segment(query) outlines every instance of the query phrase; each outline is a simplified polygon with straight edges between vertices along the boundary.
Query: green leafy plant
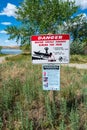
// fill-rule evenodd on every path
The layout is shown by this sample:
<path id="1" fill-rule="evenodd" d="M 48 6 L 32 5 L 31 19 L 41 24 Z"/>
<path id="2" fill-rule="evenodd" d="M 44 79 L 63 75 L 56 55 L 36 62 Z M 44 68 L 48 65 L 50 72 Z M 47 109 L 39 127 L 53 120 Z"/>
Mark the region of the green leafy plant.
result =
<path id="1" fill-rule="evenodd" d="M 84 54 L 84 50 L 82 44 L 77 41 L 74 41 L 74 42 L 70 44 L 70 53 L 73 54 Z"/>
<path id="2" fill-rule="evenodd" d="M 69 120 L 70 118 L 70 124 L 71 130 L 79 130 L 79 115 L 77 110 L 75 111 L 72 109 L 70 113 Z"/>

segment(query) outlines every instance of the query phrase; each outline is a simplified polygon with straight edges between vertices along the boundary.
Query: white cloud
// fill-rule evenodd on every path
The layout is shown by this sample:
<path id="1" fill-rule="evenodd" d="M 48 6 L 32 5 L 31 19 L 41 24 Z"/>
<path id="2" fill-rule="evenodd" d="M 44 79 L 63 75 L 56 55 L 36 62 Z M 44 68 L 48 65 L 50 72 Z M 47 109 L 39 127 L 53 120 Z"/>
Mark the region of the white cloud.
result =
<path id="1" fill-rule="evenodd" d="M 70 1 L 75 1 L 75 2 L 78 7 L 79 5 L 82 10 L 87 9 L 87 0 L 68 0 Z M 67 1 L 67 0 L 63 0 L 66 1 Z"/>
<path id="2" fill-rule="evenodd" d="M 5 8 L 3 8 L 3 9 L 0 13 L 0 15 L 5 15 L 9 17 L 11 16 L 16 17 L 15 11 L 17 11 L 17 10 L 16 6 L 10 3 L 9 2 Z"/>
<path id="3" fill-rule="evenodd" d="M 5 25 L 11 25 L 11 22 L 3 22 L 0 24 Z"/>
<path id="4" fill-rule="evenodd" d="M 5 30 L 1 30 L 0 33 L 1 34 L 6 34 L 7 32 Z"/>
<path id="5" fill-rule="evenodd" d="M 84 10 L 82 9 L 87 9 L 87 0 L 74 0 L 76 1 L 76 5 L 80 6 L 81 9 Z"/>

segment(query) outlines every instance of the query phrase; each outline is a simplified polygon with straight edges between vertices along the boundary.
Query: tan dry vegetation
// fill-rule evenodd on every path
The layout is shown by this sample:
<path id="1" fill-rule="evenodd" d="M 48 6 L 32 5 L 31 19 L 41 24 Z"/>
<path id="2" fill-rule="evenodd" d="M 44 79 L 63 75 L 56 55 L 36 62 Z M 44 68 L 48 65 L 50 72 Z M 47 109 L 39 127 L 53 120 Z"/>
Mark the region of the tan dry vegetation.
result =
<path id="1" fill-rule="evenodd" d="M 60 76 L 61 74 L 61 87 L 64 88 L 67 86 L 68 87 L 76 84 L 77 83 L 79 87 L 81 82 L 78 81 L 81 81 L 81 77 L 82 77 L 85 71 L 86 70 L 79 70 L 74 67 L 75 68 L 67 67 L 69 66 L 63 67 L 62 65 L 61 69 L 60 74 L 61 72 Z"/>
<path id="2" fill-rule="evenodd" d="M 1 74 L 1 76 L 4 81 L 7 80 L 9 79 L 7 78 L 13 78 L 11 79 L 19 78 L 20 78 L 20 79 L 22 82 L 25 81 L 26 75 L 25 77 L 25 73 L 26 69 L 24 68 L 19 68 L 17 64 L 14 65 L 14 66 L 7 68 L 9 69 L 5 68 Z"/>
<path id="3" fill-rule="evenodd" d="M 30 60 L 29 58 L 28 61 L 26 57 L 23 61 L 17 61 L 19 62 L 14 61 L 16 62 L 12 61 L 13 62 L 9 61 L 3 63 L 5 64 L 2 64 L 2 67 L 0 69 L 1 73 L 0 71 L 0 76 L 1 82 L 5 82 L 7 80 L 11 78 L 12 79 L 17 79 L 18 78 L 23 84 L 26 80 L 28 76 L 28 79 L 30 76 L 30 80 L 35 80 L 31 77 L 34 75 L 36 75 L 35 79 L 38 78 L 37 81 L 36 79 L 38 86 L 42 81 L 41 72 L 41 66 L 39 65 L 32 65 L 31 61 Z M 12 59 L 12 58 L 13 57 L 9 58 Z M 39 72 L 40 70 L 40 73 L 37 72 Z M 15 58 L 14 56 L 13 58 Z M 10 64 L 12 65 L 9 65 Z"/>
<path id="4" fill-rule="evenodd" d="M 65 67 L 66 66 L 61 66 L 60 70 L 61 74 L 61 81 L 60 85 L 61 90 L 59 91 L 54 92 L 54 95 L 48 91 L 43 91 L 42 88 L 42 66 L 40 65 L 32 65 L 31 60 L 27 60 L 25 59 L 21 61 L 15 61 L 10 62 L 10 60 L 8 63 L 1 66 L 0 69 L 2 80 L 4 82 L 8 80 L 7 84 L 5 84 L 8 89 L 8 90 L 6 88 L 6 93 L 8 92 L 8 94 L 11 99 L 9 91 L 12 91 L 11 96 L 13 97 L 11 102 L 7 100 L 10 105 L 10 109 L 15 112 L 19 112 L 21 111 L 22 117 L 19 116 L 19 120 L 16 116 L 14 120 L 14 115 L 12 115 L 14 113 L 10 113 L 11 115 L 10 117 L 13 116 L 11 127 L 15 126 L 13 127 L 16 129 L 21 129 L 22 125 L 24 125 L 22 121 L 23 119 L 25 122 L 26 117 L 29 122 L 29 124 L 31 120 L 34 124 L 33 125 L 33 129 L 36 130 L 40 129 L 41 130 L 59 130 L 60 128 L 59 123 L 62 123 L 62 119 L 66 125 L 66 130 L 71 130 L 72 122 L 76 125 L 78 125 L 78 123 L 74 122 L 72 118 L 72 120 L 71 124 L 70 121 L 70 115 L 71 111 L 73 108 L 73 106 L 77 108 L 74 108 L 77 115 L 79 114 L 79 122 L 80 120 L 79 126 L 79 130 L 83 130 L 83 126 L 87 120 L 87 108 L 84 104 L 83 99 L 83 88 L 87 88 L 87 70 L 79 70 L 75 68 Z M 16 109 L 13 109 L 12 105 L 16 108 L 17 102 L 19 105 L 19 111 Z M 18 84 L 15 83 L 15 79 L 19 79 L 22 83 L 18 82 Z M 12 81 L 9 85 L 10 77 Z M 53 124 L 54 129 L 50 127 L 52 127 L 52 122 Z M 26 115 L 27 112 L 28 118 Z M 11 84 L 14 83 L 14 85 Z M 27 125 L 23 126 L 26 127 L 26 126 Z M 8 114 L 8 109 L 7 112 Z M 10 119 L 5 119 L 8 120 Z"/>

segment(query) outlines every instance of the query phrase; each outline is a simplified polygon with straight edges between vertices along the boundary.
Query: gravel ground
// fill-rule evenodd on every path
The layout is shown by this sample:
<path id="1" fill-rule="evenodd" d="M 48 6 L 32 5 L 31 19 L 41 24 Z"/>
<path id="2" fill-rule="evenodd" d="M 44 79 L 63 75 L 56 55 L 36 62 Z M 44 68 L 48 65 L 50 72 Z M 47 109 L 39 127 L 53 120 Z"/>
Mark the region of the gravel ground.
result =
<path id="1" fill-rule="evenodd" d="M 0 57 L 0 62 L 1 64 L 4 60 L 5 62 L 5 57 Z"/>
<path id="2" fill-rule="evenodd" d="M 62 64 L 65 66 L 74 67 L 78 69 L 87 69 L 87 63 L 83 64 L 71 63 L 69 64 Z"/>
<path id="3" fill-rule="evenodd" d="M 3 63 L 5 60 L 6 57 L 12 57 L 13 55 L 7 55 L 7 56 L 0 57 L 0 63 Z M 15 56 L 15 55 L 14 56 Z"/>

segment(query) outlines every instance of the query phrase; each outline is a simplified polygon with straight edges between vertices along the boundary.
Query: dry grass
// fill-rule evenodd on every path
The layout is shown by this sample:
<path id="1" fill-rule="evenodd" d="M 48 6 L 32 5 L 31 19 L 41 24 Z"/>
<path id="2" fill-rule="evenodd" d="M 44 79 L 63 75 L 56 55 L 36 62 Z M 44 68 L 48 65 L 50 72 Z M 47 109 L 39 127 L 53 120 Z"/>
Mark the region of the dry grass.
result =
<path id="1" fill-rule="evenodd" d="M 0 94 L 0 101 L 1 105 L 0 106 L 1 112 L 0 110 L 1 121 L 2 125 L 9 129 L 9 130 L 13 129 L 18 130 L 73 130 L 85 130 L 87 129 L 86 125 L 87 121 L 87 102 L 86 98 L 87 94 L 87 70 L 79 70 L 75 68 L 65 67 L 61 66 L 61 71 L 60 69 L 61 75 L 61 90 L 50 93 L 49 91 L 43 91 L 42 88 L 42 69 L 41 65 L 32 65 L 31 61 L 31 57 L 27 57 L 27 58 L 23 57 L 19 61 L 17 56 L 17 62 L 15 56 L 15 60 L 10 60 L 7 63 L 0 65 L 0 81 L 1 85 Z M 78 125 L 78 129 L 71 128 L 71 126 L 73 127 Z M 4 122 L 3 119 L 3 114 L 4 116 L 5 121 L 6 119 L 6 127 Z M 76 117 L 78 114 L 79 121 L 79 123 Z M 5 103 L 1 103 L 2 101 Z M 0 127 L 1 129 L 1 124 Z"/>
<path id="2" fill-rule="evenodd" d="M 73 63 L 87 63 L 87 55 L 71 55 L 70 58 L 70 62 Z"/>

